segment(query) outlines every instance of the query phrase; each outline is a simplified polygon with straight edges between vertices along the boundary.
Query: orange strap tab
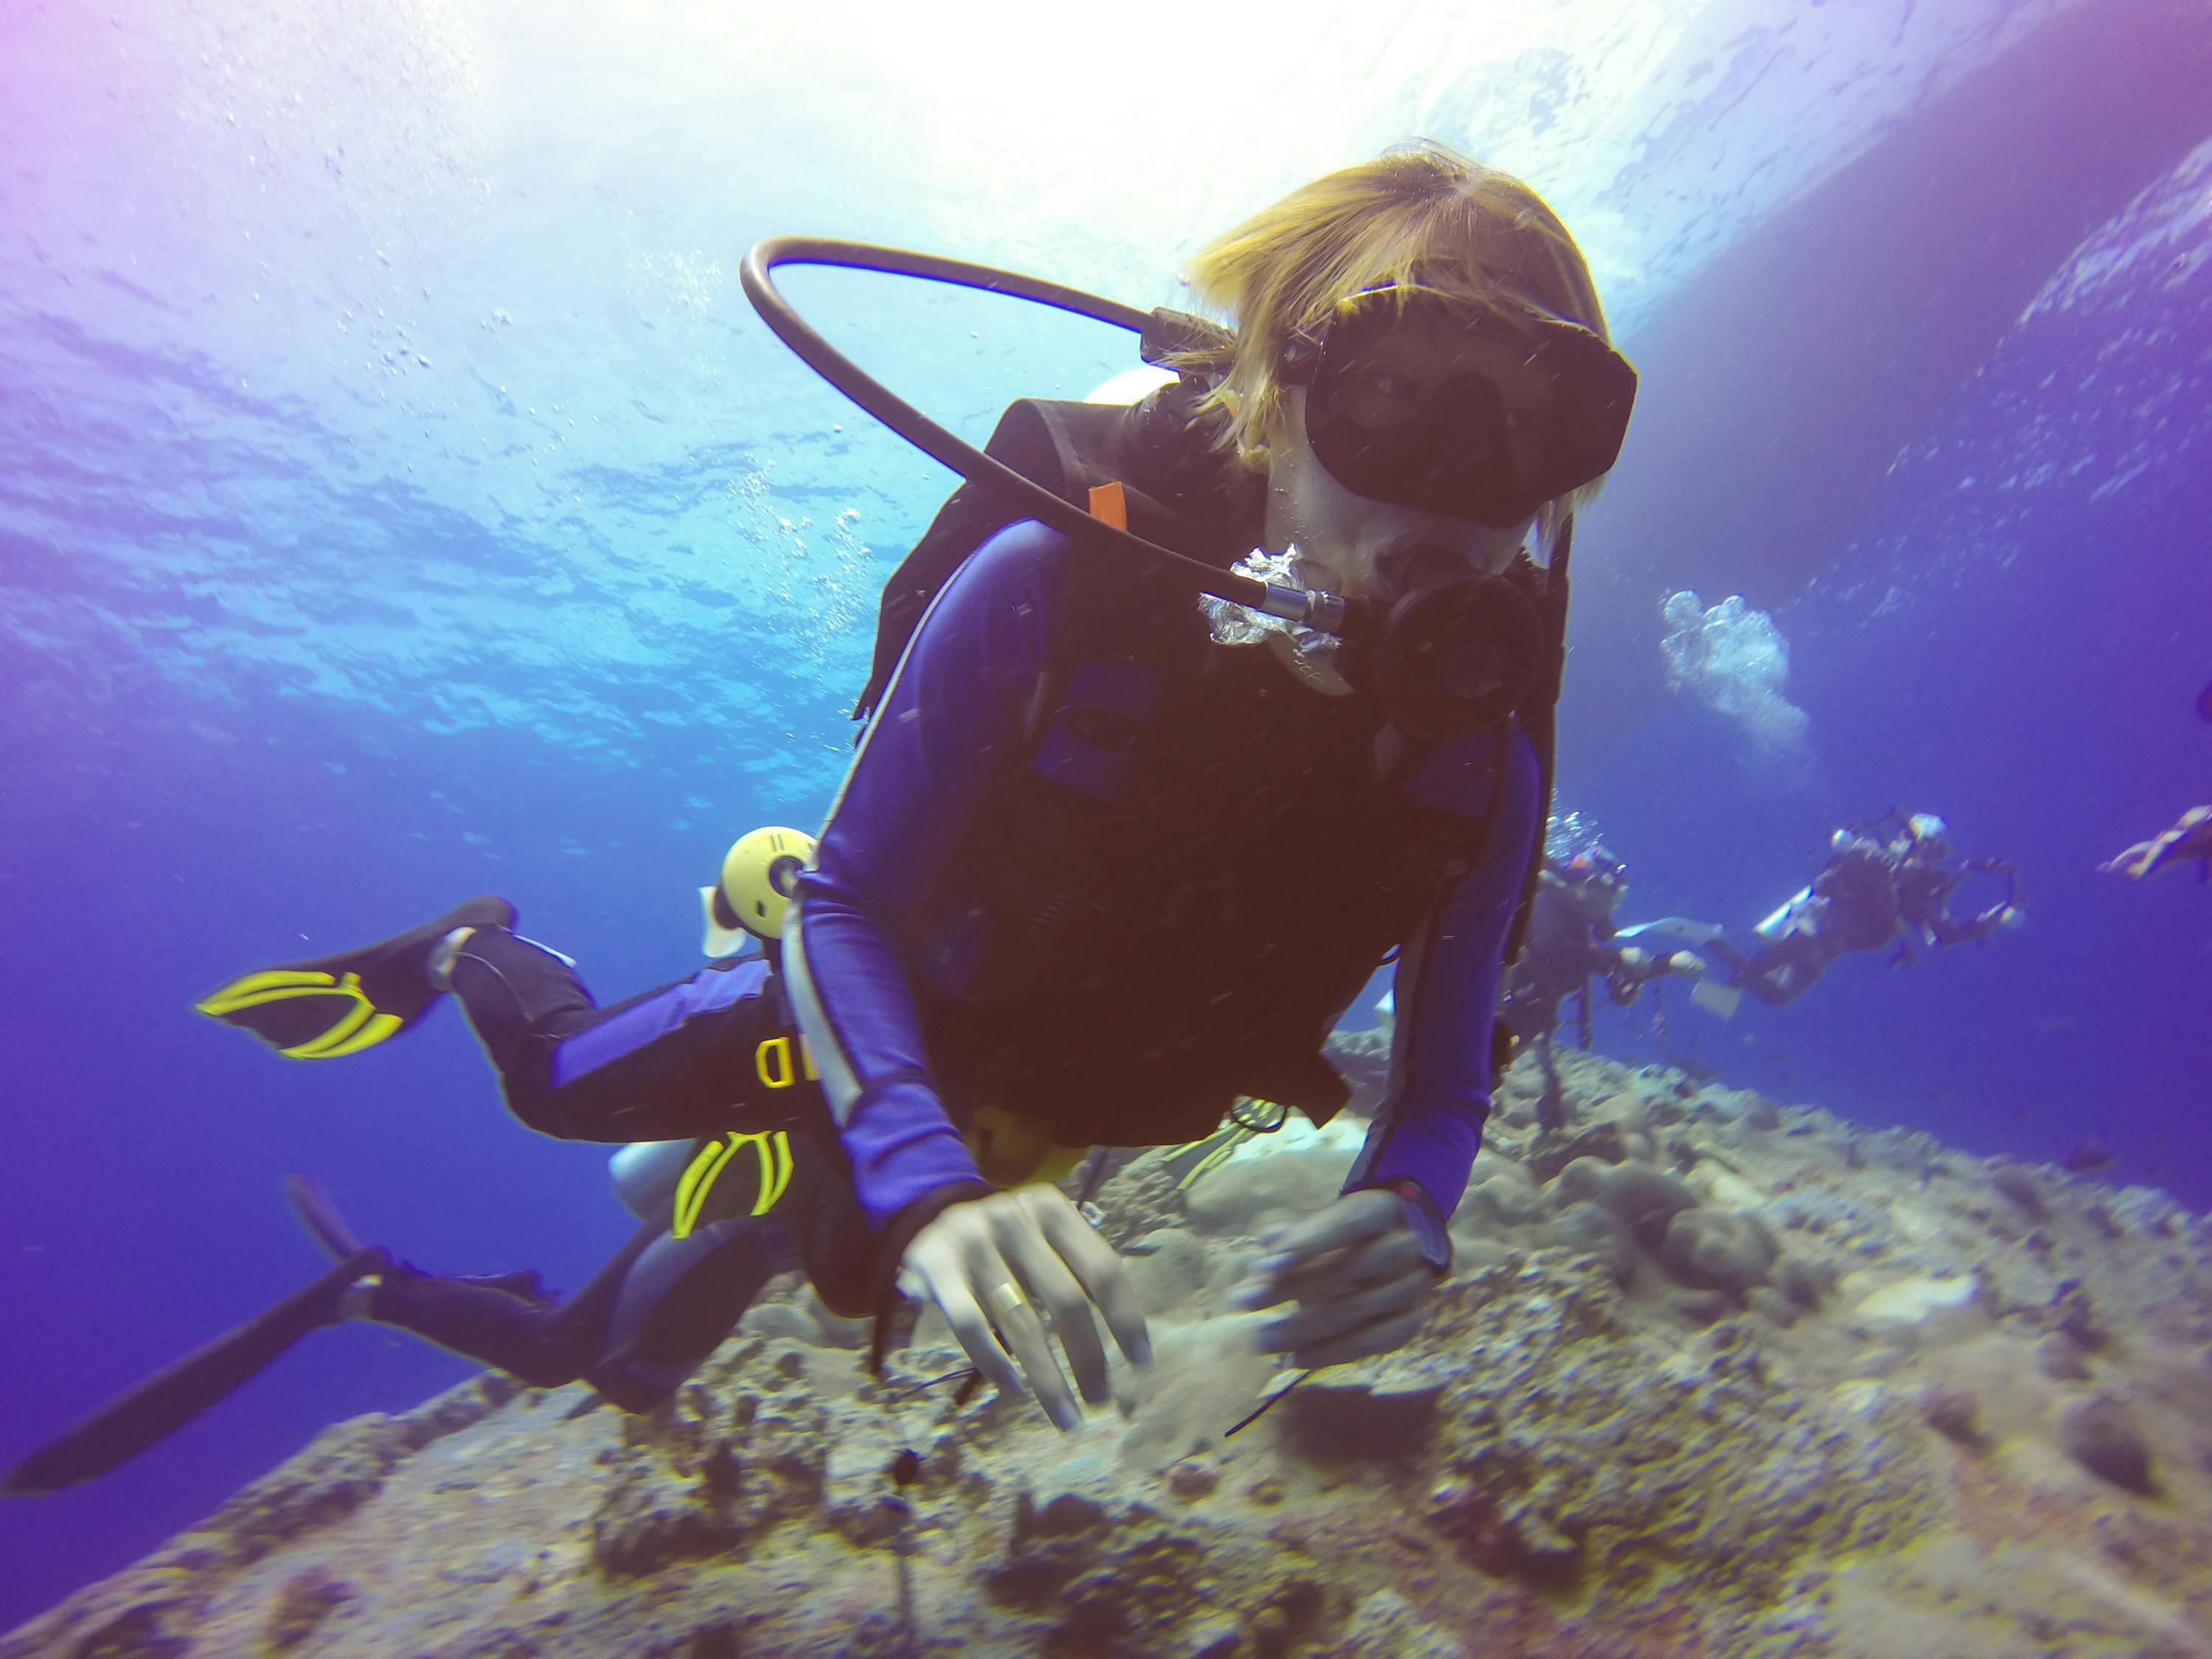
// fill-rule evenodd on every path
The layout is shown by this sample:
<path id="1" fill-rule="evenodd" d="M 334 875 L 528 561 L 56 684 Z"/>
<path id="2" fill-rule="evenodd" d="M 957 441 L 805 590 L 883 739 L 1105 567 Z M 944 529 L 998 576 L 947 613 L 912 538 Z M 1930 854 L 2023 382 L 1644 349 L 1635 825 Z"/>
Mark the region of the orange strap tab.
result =
<path id="1" fill-rule="evenodd" d="M 1118 530 L 1127 531 L 1127 500 L 1123 484 L 1117 480 L 1089 488 L 1088 511 L 1094 517 Z"/>

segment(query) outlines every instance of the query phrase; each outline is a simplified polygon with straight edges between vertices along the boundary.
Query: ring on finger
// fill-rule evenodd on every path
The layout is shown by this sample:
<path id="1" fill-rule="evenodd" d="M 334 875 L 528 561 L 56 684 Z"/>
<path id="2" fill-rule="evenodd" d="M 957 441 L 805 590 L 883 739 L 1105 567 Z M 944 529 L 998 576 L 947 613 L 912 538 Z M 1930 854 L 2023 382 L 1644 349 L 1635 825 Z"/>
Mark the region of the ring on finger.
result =
<path id="1" fill-rule="evenodd" d="M 987 1293 L 985 1302 L 986 1308 L 995 1316 L 1005 1316 L 1028 1306 L 1027 1298 L 1018 1285 L 1010 1280 L 999 1285 Z"/>

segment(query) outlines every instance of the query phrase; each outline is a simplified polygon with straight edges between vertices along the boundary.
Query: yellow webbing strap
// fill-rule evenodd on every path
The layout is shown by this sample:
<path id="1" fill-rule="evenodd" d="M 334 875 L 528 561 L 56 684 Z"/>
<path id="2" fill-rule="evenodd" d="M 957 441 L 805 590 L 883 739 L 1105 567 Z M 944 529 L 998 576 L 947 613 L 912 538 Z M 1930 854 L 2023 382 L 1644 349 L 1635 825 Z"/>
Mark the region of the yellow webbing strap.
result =
<path id="1" fill-rule="evenodd" d="M 787 1187 L 793 1170 L 792 1156 L 786 1131 L 780 1130 L 741 1133 L 731 1131 L 721 1139 L 703 1143 L 694 1155 L 678 1181 L 673 1200 L 671 1232 L 676 1239 L 686 1238 L 694 1231 L 708 1198 L 732 1158 L 748 1143 L 755 1148 L 759 1167 L 759 1182 L 750 1214 L 757 1218 L 774 1207 Z"/>

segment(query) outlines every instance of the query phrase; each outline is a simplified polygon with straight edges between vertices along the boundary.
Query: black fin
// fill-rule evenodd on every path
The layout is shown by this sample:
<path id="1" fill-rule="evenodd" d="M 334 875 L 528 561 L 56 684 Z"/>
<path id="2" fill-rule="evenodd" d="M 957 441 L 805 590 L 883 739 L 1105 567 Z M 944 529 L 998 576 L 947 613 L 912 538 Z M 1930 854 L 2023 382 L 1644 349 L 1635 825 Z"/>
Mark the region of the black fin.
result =
<path id="1" fill-rule="evenodd" d="M 0 1497 L 52 1493 L 106 1474 L 144 1452 L 243 1386 L 311 1330 L 335 1322 L 343 1292 L 363 1277 L 382 1271 L 388 1260 L 381 1250 L 366 1250 L 347 1259 L 307 1285 L 109 1401 L 75 1426 L 22 1459 L 0 1478 Z"/>
<path id="2" fill-rule="evenodd" d="M 333 1261 L 342 1261 L 362 1253 L 367 1247 L 343 1218 L 325 1188 L 312 1177 L 293 1173 L 285 1178 L 284 1190 L 287 1201 L 297 1222 Z"/>

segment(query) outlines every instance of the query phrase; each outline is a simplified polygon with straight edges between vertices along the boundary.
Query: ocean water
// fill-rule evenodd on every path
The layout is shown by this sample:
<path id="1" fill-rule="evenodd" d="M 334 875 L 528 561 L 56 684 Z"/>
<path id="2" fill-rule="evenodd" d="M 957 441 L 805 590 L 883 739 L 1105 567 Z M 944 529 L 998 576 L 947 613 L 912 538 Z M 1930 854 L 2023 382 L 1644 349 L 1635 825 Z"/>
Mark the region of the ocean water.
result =
<path id="1" fill-rule="evenodd" d="M 757 236 L 813 230 L 994 259 L 1147 304 L 1174 301 L 1176 263 L 1209 234 L 1313 173 L 1427 132 L 1523 173 L 1581 235 L 1645 392 L 1620 473 L 1583 534 L 1559 786 L 1632 866 L 1628 921 L 1670 911 L 1745 928 L 1812 876 L 1835 825 L 1899 806 L 1943 813 L 1960 846 L 2021 866 L 2027 927 L 1901 970 L 1850 958 L 1789 1010 L 1601 1012 L 1597 1045 L 2033 1162 L 2097 1139 L 2118 1158 L 2111 1174 L 2212 1206 L 2207 1003 L 2212 894 L 2183 874 L 2136 887 L 2094 866 L 2212 794 L 2212 731 L 2194 708 L 2212 667 L 2212 135 L 2201 8 L 2165 3 L 1672 3 L 1312 9 L 1210 17 L 1137 7 L 1112 34 L 1039 33 L 1034 9 L 647 5 L 150 3 L 133 9 L 16 3 L 0 7 L 0 1462 L 317 1271 L 277 1194 L 285 1171 L 319 1175 L 367 1234 L 442 1270 L 532 1267 L 574 1288 L 628 1232 L 596 1152 L 519 1131 L 457 1016 L 343 1064 L 289 1064 L 191 1014 L 192 999 L 249 964 L 352 944 L 493 890 L 616 997 L 689 971 L 698 885 L 744 828 L 817 822 L 842 771 L 878 586 L 951 481 L 813 380 L 751 316 L 735 273 Z M 327 1332 L 158 1452 L 91 1488 L 0 1510 L 0 1629 L 147 1550 L 338 1417 L 414 1403 L 467 1368 L 389 1332 Z M 839 272 L 791 279 L 831 336 L 971 438 L 1015 395 L 1077 395 L 1132 361 L 1113 331 L 1006 302 Z M 1668 689 L 1661 604 L 1683 589 L 1765 615 L 1787 657 L 1753 653 L 1729 683 Z"/>

